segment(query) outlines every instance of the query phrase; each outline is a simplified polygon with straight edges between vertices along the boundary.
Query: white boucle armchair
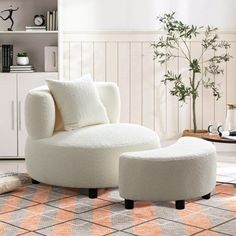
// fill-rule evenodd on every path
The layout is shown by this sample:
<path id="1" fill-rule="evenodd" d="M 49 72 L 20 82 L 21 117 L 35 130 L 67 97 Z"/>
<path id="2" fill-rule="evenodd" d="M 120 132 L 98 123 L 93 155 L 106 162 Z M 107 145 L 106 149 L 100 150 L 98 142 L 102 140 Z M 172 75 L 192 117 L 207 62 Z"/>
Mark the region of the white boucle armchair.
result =
<path id="1" fill-rule="evenodd" d="M 95 84 L 102 102 L 106 109 L 110 123 L 90 126 L 71 131 L 64 131 L 60 114 L 55 104 L 53 97 L 47 87 L 38 88 L 30 91 L 27 97 L 25 109 L 26 125 L 28 136 L 25 151 L 25 155 L 27 170 L 34 183 L 40 182 L 53 185 L 77 188 L 89 188 L 89 197 L 93 198 L 97 197 L 97 188 L 118 187 L 118 182 L 119 156 L 125 152 L 145 150 L 159 148 L 160 144 L 159 138 L 157 134 L 151 130 L 142 126 L 133 124 L 119 123 L 120 107 L 120 96 L 118 86 L 113 83 L 97 82 Z"/>

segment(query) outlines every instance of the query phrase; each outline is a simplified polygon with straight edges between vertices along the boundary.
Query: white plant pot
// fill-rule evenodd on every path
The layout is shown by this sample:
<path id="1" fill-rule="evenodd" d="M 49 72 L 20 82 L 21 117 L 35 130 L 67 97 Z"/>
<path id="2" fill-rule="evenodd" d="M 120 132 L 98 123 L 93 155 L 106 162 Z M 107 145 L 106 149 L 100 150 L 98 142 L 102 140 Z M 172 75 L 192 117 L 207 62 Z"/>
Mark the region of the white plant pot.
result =
<path id="1" fill-rule="evenodd" d="M 28 65 L 29 63 L 29 58 L 27 57 L 17 57 L 17 62 L 16 60 L 18 66 L 19 65 L 23 65 L 21 66 L 25 65 Z"/>

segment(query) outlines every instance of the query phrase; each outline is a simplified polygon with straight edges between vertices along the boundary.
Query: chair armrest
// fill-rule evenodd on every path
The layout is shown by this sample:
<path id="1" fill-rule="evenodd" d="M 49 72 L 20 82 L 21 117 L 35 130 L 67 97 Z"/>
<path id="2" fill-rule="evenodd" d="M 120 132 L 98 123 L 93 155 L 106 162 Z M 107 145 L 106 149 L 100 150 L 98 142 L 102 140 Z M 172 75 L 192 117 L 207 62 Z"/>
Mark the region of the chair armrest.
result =
<path id="1" fill-rule="evenodd" d="M 40 139 L 49 137 L 53 135 L 55 123 L 55 104 L 52 96 L 49 91 L 46 87 L 39 87 L 41 88 L 34 89 L 29 92 L 26 98 L 25 105 L 25 122 L 28 135 L 35 139 Z"/>

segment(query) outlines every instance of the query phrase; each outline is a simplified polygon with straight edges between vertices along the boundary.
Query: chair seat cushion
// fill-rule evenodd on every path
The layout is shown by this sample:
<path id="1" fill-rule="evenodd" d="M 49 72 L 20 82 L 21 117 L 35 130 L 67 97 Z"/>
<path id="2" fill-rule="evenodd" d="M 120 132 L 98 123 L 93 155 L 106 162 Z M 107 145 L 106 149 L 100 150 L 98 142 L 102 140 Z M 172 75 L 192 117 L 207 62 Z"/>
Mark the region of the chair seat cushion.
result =
<path id="1" fill-rule="evenodd" d="M 33 175 L 38 175 L 42 179 L 35 179 L 45 183 L 63 185 L 73 187 L 79 186 L 80 187 L 114 187 L 118 185 L 118 175 L 119 157 L 121 153 L 129 151 L 137 151 L 157 148 L 161 145 L 157 134 L 151 130 L 142 126 L 131 124 L 102 124 L 100 125 L 86 127 L 68 132 L 64 131 L 55 133 L 52 137 L 36 140 L 28 138 L 26 148 L 26 162 Z M 66 172 L 66 178 L 62 172 Z M 68 185 L 68 179 L 70 179 L 70 185 Z M 45 171 L 42 175 L 42 169 Z M 47 176 L 49 172 L 51 177 Z M 94 177 L 94 181 L 90 180 Z M 46 180 L 50 179 L 50 183 Z M 94 186 L 90 185 L 94 182 Z M 56 165 L 56 168 L 52 168 Z"/>
<path id="2" fill-rule="evenodd" d="M 69 149 L 73 148 L 80 149 L 78 148 L 100 149 L 119 148 L 137 146 L 144 146 L 149 144 L 157 140 L 157 135 L 154 134 L 154 132 L 142 126 L 130 124 L 105 124 L 101 125 L 91 126 L 68 132 L 59 132 L 49 138 L 39 141 L 47 145 L 64 147 Z"/>

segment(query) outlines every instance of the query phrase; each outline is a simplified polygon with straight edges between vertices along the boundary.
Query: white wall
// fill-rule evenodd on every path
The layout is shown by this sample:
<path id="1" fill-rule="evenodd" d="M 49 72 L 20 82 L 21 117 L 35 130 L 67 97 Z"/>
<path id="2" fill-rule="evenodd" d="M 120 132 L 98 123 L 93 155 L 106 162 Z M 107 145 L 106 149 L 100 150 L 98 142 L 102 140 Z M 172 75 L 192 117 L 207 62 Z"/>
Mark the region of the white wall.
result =
<path id="1" fill-rule="evenodd" d="M 74 79 L 85 73 L 91 73 L 96 81 L 109 81 L 116 82 L 120 88 L 122 104 L 121 121 L 142 124 L 157 131 L 162 138 L 173 138 L 187 128 L 192 128 L 191 103 L 182 106 L 169 94 L 169 90 L 161 82 L 166 68 L 175 71 L 186 70 L 186 62 L 180 59 L 179 61 L 174 60 L 161 68 L 159 64 L 153 61 L 153 52 L 149 44 L 158 37 L 158 32 L 149 32 L 149 30 L 155 30 L 159 28 L 158 24 L 155 20 L 156 16 L 173 10 L 177 12 L 178 17 L 189 23 L 204 25 L 211 24 L 225 30 L 234 29 L 234 31 L 220 31 L 221 39 L 228 40 L 233 44 L 229 54 L 235 56 L 231 61 L 223 66 L 226 72 L 215 80 L 221 82 L 222 99 L 218 102 L 215 101 L 210 92 L 202 88 L 200 92 L 197 107 L 198 128 L 206 129 L 209 123 L 213 120 L 224 123 L 227 103 L 235 103 L 236 99 L 235 89 L 236 85 L 235 75 L 236 71 L 236 13 L 236 0 L 145 0 L 62 0 L 62 30 L 66 31 L 63 36 L 64 79 Z M 190 42 L 193 55 L 197 55 L 202 50 L 200 41 Z M 82 31 L 96 31 L 102 29 L 106 32 L 79 32 Z M 134 32 L 134 30 L 145 30 L 141 32 Z"/>
<path id="2" fill-rule="evenodd" d="M 68 31 L 93 30 L 151 30 L 159 28 L 157 21 L 155 20 L 157 15 L 172 11 L 176 11 L 179 18 L 191 24 L 204 25 L 210 24 L 218 27 L 222 29 L 236 29 L 236 0 L 163 0 L 78 0 L 62 0 L 62 25 L 63 30 Z"/>
<path id="3" fill-rule="evenodd" d="M 151 42 L 161 35 L 156 32 L 131 32 L 123 31 L 121 32 L 105 32 L 85 33 L 81 32 L 64 33 L 63 37 L 64 65 L 64 78 L 68 80 L 78 79 L 82 74 L 90 73 L 93 77 L 95 81 L 108 81 L 117 83 L 121 93 L 121 122 L 128 122 L 141 124 L 156 131 L 160 135 L 162 139 L 167 139 L 176 137 L 185 129 L 192 128 L 192 111 L 190 101 L 186 104 L 178 103 L 176 97 L 171 96 L 169 92 L 169 84 L 167 88 L 161 81 L 166 71 L 166 68 L 175 72 L 181 71 L 185 80 L 188 80 L 189 73 L 187 69 L 188 65 L 187 61 L 181 58 L 172 60 L 166 64 L 161 66 L 157 61 L 153 61 L 153 51 L 150 46 Z M 231 48 L 229 51 L 233 58 L 227 63 L 221 65 L 225 72 L 214 78 L 217 84 L 220 84 L 221 98 L 218 102 L 214 98 L 211 91 L 201 87 L 199 90 L 199 95 L 196 106 L 197 110 L 197 121 L 198 129 L 207 129 L 210 122 L 215 121 L 220 124 L 224 123 L 226 115 L 226 104 L 231 103 L 236 103 L 236 92 L 235 94 L 236 82 L 235 78 L 236 70 L 236 31 L 224 32 L 220 31 L 218 36 L 223 40 L 231 41 Z M 199 39 L 189 42 L 192 55 L 197 58 L 200 56 L 202 47 Z M 197 79 L 201 78 L 199 74 Z"/>
<path id="4" fill-rule="evenodd" d="M 200 25 L 212 25 L 217 27 L 220 29 L 224 29 L 228 30 L 236 29 L 236 13 L 235 15 L 236 7 L 236 0 L 170 0 L 171 4 L 171 9 L 177 12 L 178 16 L 183 20 L 188 23 Z"/>

